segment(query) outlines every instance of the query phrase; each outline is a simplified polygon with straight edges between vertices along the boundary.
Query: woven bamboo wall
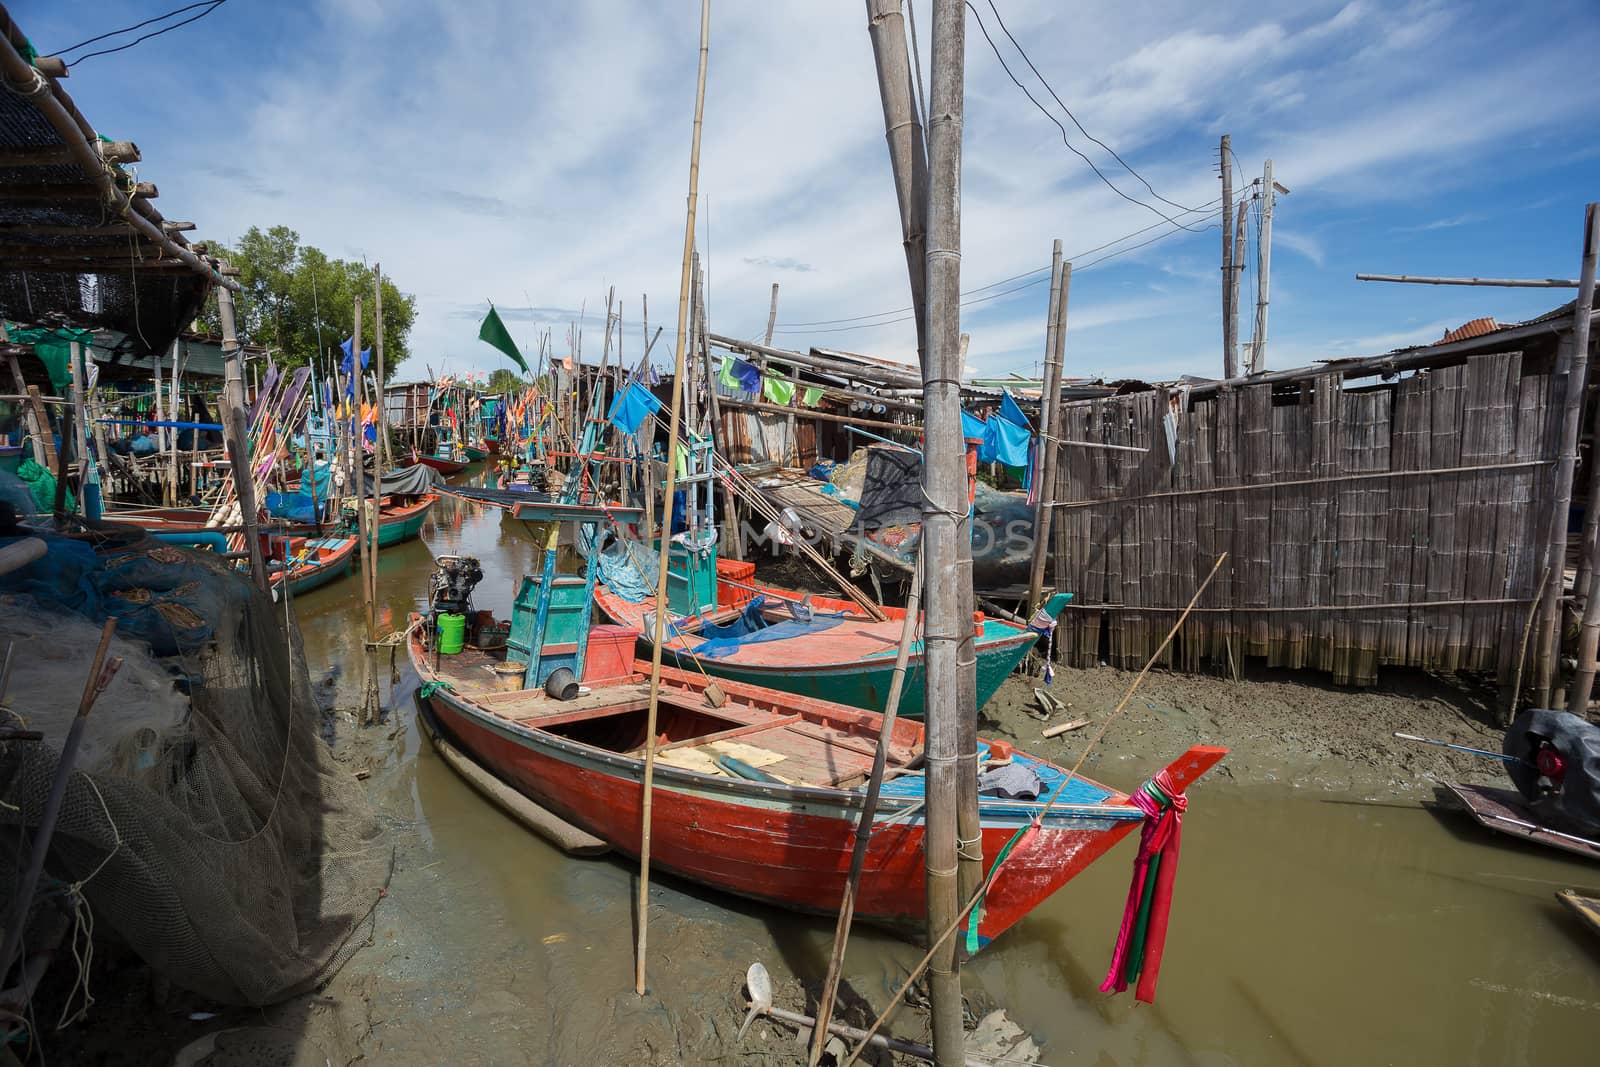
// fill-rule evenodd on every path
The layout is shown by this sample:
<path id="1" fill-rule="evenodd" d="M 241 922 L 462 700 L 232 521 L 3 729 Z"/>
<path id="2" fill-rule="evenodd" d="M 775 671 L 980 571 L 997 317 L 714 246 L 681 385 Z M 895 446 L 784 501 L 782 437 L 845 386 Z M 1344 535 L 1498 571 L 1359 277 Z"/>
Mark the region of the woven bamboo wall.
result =
<path id="1" fill-rule="evenodd" d="M 1058 657 L 1074 666 L 1142 667 L 1222 551 L 1229 557 L 1165 657 L 1164 665 L 1191 670 L 1262 656 L 1270 665 L 1328 671 L 1339 684 L 1373 685 L 1380 665 L 1494 671 L 1504 680 L 1514 671 L 1548 529 L 1554 445 L 1547 371 L 1526 371 L 1520 352 L 1471 357 L 1461 365 L 1423 371 L 1389 383 L 1351 386 L 1334 373 L 1312 375 L 1290 387 L 1252 386 L 1197 400 L 1187 412 L 1179 398 L 1159 390 L 1065 406 L 1063 439 L 1148 448 L 1145 453 L 1064 446 L 1058 467 L 1053 543 L 1055 587 L 1076 593 L 1057 634 Z"/>

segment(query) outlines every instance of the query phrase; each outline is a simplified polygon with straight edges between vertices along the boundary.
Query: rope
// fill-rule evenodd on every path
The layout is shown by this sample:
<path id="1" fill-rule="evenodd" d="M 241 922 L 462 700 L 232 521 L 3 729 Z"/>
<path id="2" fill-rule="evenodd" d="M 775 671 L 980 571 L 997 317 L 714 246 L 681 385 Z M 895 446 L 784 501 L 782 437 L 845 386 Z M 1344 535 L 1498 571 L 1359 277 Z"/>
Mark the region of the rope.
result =
<path id="1" fill-rule="evenodd" d="M 65 886 L 65 895 L 71 901 L 73 921 L 70 943 L 77 970 L 77 974 L 65 1000 L 55 1028 L 59 1031 L 85 1018 L 95 1001 L 89 987 L 94 950 L 94 916 L 82 894 L 83 888 L 97 876 L 120 850 L 124 842 L 101 792 L 91 776 L 78 772 L 95 793 L 115 840 L 115 845 L 89 875 Z M 70 1011 L 81 990 L 82 1005 L 75 1011 Z"/>
<path id="2" fill-rule="evenodd" d="M 1012 850 L 1026 835 L 1036 831 L 1049 811 L 1054 807 L 1067 785 L 1073 781 L 1090 753 L 1101 741 L 1110 725 L 1120 716 L 1157 660 L 1171 642 L 1192 609 L 1220 569 L 1228 554 L 1224 552 L 1217 559 L 1213 567 L 1192 597 L 1189 606 L 1174 624 L 1118 704 L 1052 794 L 1049 800 L 1027 825 L 1019 829 L 1002 849 L 986 877 L 963 907 L 958 910 L 955 920 L 940 934 L 915 966 L 841 1067 L 849 1067 L 856 1062 L 907 992 L 952 935 L 968 920 L 968 916 L 981 902 L 1010 857 Z"/>

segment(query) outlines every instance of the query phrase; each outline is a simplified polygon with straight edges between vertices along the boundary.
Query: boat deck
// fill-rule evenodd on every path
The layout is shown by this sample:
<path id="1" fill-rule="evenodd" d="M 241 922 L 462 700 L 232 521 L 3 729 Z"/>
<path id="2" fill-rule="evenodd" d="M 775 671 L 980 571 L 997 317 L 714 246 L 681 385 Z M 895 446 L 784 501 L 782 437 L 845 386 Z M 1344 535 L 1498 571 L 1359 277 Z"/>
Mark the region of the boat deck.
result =
<path id="1" fill-rule="evenodd" d="M 658 716 L 658 758 L 666 764 L 710 774 L 730 776 L 714 762 L 717 756 L 732 756 L 786 783 L 849 789 L 865 784 L 875 757 L 876 731 L 863 715 L 841 708 L 811 708 L 812 701 L 723 682 L 730 699 L 716 709 L 705 703 L 703 680 L 664 668 L 660 703 L 670 713 Z M 588 741 L 630 757 L 643 757 L 650 682 L 642 661 L 628 680 L 599 685 L 569 701 L 556 700 L 538 689 L 501 691 L 492 668 L 505 662 L 497 655 L 470 648 L 441 660 L 438 676 L 450 683 L 453 692 L 496 718 L 530 729 L 545 730 Z M 916 723 L 898 722 L 889 752 L 889 768 L 909 769 L 921 762 L 922 729 Z"/>

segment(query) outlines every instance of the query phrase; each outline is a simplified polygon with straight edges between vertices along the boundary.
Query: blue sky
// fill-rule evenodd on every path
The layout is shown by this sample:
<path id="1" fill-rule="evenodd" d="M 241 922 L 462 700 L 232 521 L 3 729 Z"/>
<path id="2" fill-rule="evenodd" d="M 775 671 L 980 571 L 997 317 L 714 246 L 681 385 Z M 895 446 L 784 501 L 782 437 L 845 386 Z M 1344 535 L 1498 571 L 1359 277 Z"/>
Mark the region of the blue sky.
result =
<path id="1" fill-rule="evenodd" d="M 568 323 L 586 307 L 585 353 L 597 353 L 605 288 L 615 284 L 627 322 L 624 355 L 639 354 L 641 293 L 670 345 L 678 287 L 698 26 L 693 0 L 567 4 L 442 0 L 231 0 L 206 19 L 126 52 L 86 60 L 65 85 L 105 135 L 138 141 L 165 214 L 198 222 L 198 236 L 231 241 L 251 225 L 287 224 L 332 255 L 373 259 L 420 301 L 411 368 L 489 369 L 502 361 L 474 337 L 488 297 L 498 304 L 520 342 L 548 324 L 563 346 Z M 1129 2 L 1111 5 L 995 0 L 1008 26 L 1080 121 L 1174 202 L 1199 206 L 1218 198 L 1217 137 L 1230 132 L 1241 175 L 1254 177 L 1267 157 L 1292 194 L 1277 201 L 1268 364 L 1280 368 L 1426 341 L 1477 315 L 1526 319 L 1571 297 L 1568 291 L 1416 288 L 1355 282 L 1355 272 L 1576 277 L 1583 202 L 1600 197 L 1600 144 L 1589 132 L 1599 99 L 1600 9 L 1590 0 L 1522 4 L 1361 0 L 1292 4 Z M 780 282 L 779 344 L 834 347 L 914 361 L 912 324 L 795 326 L 891 311 L 910 302 L 863 4 L 858 0 L 714 0 L 700 188 L 712 330 L 750 338 L 763 331 L 771 283 Z M 1071 255 L 1157 222 L 1135 242 L 1171 229 L 1156 215 L 1109 192 L 1007 78 L 969 15 L 962 288 L 973 289 L 1047 264 L 1054 236 Z M 1077 257 L 1066 352 L 1068 375 L 1165 377 L 1220 374 L 1219 232 L 1169 236 L 1099 265 Z M 973 374 L 1035 373 L 1042 347 L 1047 285 L 1038 284 L 964 312 Z M 11 12 L 44 54 L 179 5 L 177 0 L 12 0 Z M 1150 200 L 1141 185 L 1066 123 L 1075 140 L 1121 188 Z M 1049 103 L 996 27 L 986 0 L 975 1 L 1011 65 Z M 926 58 L 930 0 L 914 0 Z"/>

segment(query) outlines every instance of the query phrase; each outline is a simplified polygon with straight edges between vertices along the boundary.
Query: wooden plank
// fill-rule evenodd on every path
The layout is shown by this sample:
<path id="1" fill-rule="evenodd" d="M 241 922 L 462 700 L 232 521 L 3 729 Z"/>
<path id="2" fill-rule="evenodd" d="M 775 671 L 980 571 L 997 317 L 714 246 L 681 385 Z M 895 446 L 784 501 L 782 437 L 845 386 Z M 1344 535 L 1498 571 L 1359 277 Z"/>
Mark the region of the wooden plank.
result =
<path id="1" fill-rule="evenodd" d="M 1540 560 L 1549 531 L 1539 501 L 1549 499 L 1554 468 L 1528 468 L 1509 480 L 1507 491 L 1509 509 L 1513 520 L 1507 550 L 1509 562 L 1505 588 L 1509 597 L 1534 599 L 1538 594 L 1538 580 L 1542 571 Z M 1547 402 L 1550 388 L 1548 372 L 1523 375 L 1517 384 L 1515 457 L 1519 460 L 1532 460 L 1546 455 L 1550 420 Z M 1517 605 L 1502 610 L 1498 641 L 1499 651 L 1496 669 L 1502 687 L 1512 685 L 1522 644 L 1521 637 L 1531 605 Z"/>

